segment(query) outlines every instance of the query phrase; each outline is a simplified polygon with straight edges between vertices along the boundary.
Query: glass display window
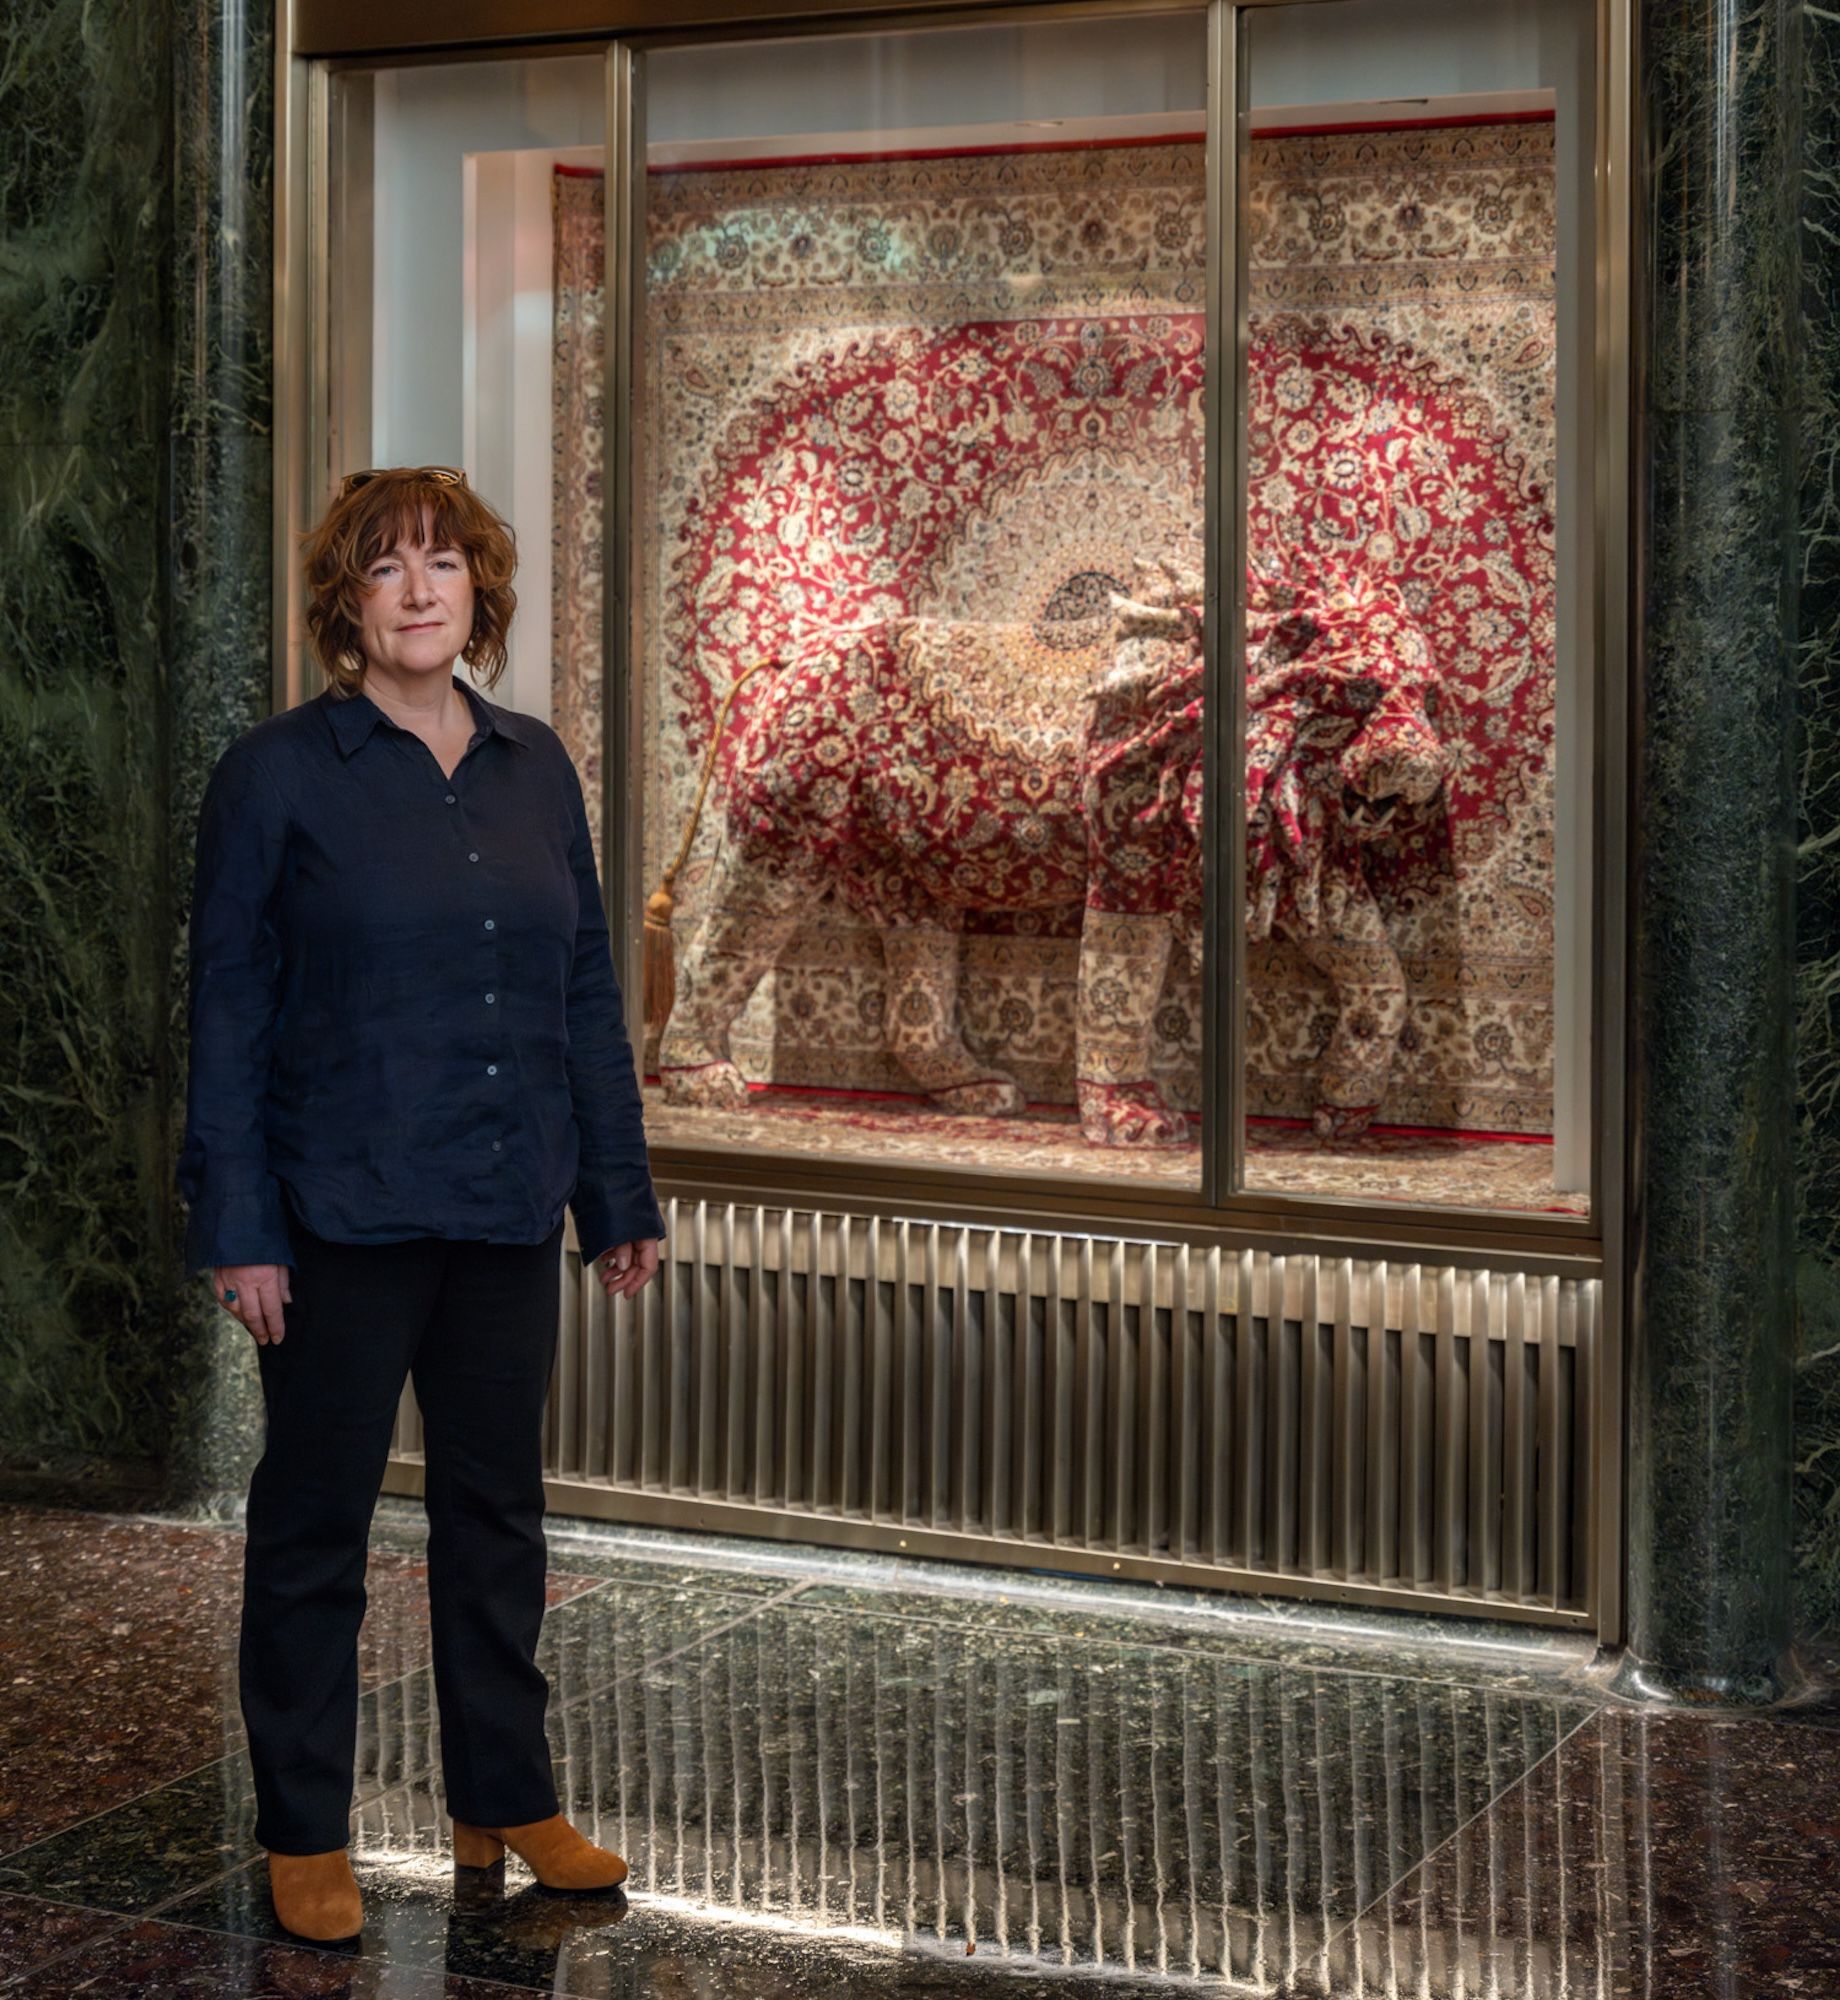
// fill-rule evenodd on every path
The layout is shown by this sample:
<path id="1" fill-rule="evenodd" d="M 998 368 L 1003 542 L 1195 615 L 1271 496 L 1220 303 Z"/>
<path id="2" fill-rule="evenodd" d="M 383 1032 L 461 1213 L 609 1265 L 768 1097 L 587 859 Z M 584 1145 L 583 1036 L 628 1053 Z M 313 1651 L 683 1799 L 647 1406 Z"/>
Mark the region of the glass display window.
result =
<path id="1" fill-rule="evenodd" d="M 660 1156 L 769 1180 L 788 1159 L 971 1185 L 1022 1179 L 1074 1211 L 1100 1186 L 1157 1211 L 1261 1219 L 1382 1205 L 1590 1230 L 1600 1130 L 1605 761 L 1614 735 L 1600 486 L 1606 441 L 1596 9 L 1590 0 L 1304 0 L 1119 12 L 1102 5 L 880 30 L 865 22 L 607 39 L 552 53 L 335 64 L 330 80 L 325 484 L 357 464 L 457 463 L 518 531 L 520 610 L 496 699 L 550 721 L 581 770 Z"/>
<path id="2" fill-rule="evenodd" d="M 1244 455 L 1246 940 L 1240 1012 L 1245 1189 L 1586 1214 L 1590 1164 L 1591 551 L 1593 7 L 1460 6 L 1341 0 L 1251 9 L 1246 18 Z"/>
<path id="3" fill-rule="evenodd" d="M 1187 580 L 1200 574 L 1206 466 L 1206 15 L 1189 12 L 661 49 L 647 54 L 635 555 L 643 694 L 643 846 L 654 973 L 667 916 L 675 975 L 647 1022 L 648 1129 L 667 1143 L 1198 1187 L 1201 1163 L 1203 658 Z"/>

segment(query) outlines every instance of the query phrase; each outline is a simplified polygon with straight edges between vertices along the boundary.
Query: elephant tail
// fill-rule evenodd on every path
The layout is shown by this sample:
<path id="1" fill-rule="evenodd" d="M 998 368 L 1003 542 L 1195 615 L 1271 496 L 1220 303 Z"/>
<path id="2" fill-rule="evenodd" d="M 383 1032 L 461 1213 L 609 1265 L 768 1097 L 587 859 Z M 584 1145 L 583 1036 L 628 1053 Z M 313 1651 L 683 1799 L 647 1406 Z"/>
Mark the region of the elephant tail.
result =
<path id="1" fill-rule="evenodd" d="M 676 959 L 673 925 L 676 880 L 693 846 L 718 753 L 733 702 L 744 684 L 763 668 L 783 664 L 775 655 L 757 660 L 735 677 L 722 697 L 704 758 L 697 789 L 676 854 L 663 872 L 661 883 L 646 902 L 642 936 L 642 1010 L 646 1031 L 662 1034 L 675 1003 Z"/>

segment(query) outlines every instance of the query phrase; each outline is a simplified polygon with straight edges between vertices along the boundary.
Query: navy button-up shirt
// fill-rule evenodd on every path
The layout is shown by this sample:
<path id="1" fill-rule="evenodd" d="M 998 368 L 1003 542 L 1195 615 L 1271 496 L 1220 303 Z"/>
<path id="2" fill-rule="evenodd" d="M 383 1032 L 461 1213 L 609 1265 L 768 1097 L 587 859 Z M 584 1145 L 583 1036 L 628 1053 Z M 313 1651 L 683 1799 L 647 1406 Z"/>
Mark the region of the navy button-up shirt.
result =
<path id="1" fill-rule="evenodd" d="M 424 1236 L 541 1242 L 572 1206 L 583 1257 L 665 1232 L 648 1169 L 638 1085 L 610 950 L 579 774 L 549 725 L 491 702 L 455 675 L 478 725 L 450 780 L 428 745 L 362 694 L 338 700 L 331 691 L 249 728 L 220 756 L 201 803 L 191 921 L 189 1120 L 175 1180 L 188 1205 L 185 1268 L 293 1261 L 283 1189 L 310 1230 L 336 1241 L 381 1243 Z"/>

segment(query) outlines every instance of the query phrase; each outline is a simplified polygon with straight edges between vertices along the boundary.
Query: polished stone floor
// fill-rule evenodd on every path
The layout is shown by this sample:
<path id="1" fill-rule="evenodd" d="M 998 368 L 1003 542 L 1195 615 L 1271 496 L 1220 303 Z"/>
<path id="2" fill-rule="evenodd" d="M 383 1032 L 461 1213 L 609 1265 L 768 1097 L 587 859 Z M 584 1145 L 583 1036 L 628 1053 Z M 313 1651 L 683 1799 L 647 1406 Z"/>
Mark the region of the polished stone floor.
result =
<path id="1" fill-rule="evenodd" d="M 360 1946 L 318 1951 L 276 1931 L 252 1818 L 233 1671 L 242 1540 L 234 1529 L 13 1507 L 0 1509 L 0 1986 L 5 1995 L 476 2000 L 531 1992 L 646 2000 L 846 2000 L 844 1996 L 1196 1992 L 1360 1996 L 1840 1996 L 1840 1729 L 1819 1713 L 1734 1721 L 1624 1706 L 1571 1644 L 1495 1627 L 1453 1647 L 1418 1635 L 1438 1628 L 1227 1601 L 551 1522 L 552 1592 L 542 1643 L 565 1810 L 634 1864 L 629 1897 L 555 1897 L 512 1861 L 501 1886 L 457 1888 L 448 1852 L 430 1679 L 420 1508 L 384 1501 L 373 1536 L 352 1847 L 369 1917 Z"/>

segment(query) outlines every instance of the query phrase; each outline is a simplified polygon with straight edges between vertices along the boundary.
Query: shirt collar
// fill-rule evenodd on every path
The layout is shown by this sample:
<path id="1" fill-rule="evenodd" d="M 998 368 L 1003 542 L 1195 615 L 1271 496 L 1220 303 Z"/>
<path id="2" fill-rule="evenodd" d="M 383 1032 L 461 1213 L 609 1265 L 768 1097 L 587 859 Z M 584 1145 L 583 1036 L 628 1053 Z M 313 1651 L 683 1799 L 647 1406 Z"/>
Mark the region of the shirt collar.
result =
<path id="1" fill-rule="evenodd" d="M 338 699 L 329 687 L 318 697 L 342 756 L 348 759 L 367 739 L 378 724 L 391 721 L 374 701 L 362 692 Z M 519 712 L 494 703 L 455 674 L 453 684 L 461 691 L 479 724 L 523 748 L 531 747 L 534 734 L 530 719 Z"/>

